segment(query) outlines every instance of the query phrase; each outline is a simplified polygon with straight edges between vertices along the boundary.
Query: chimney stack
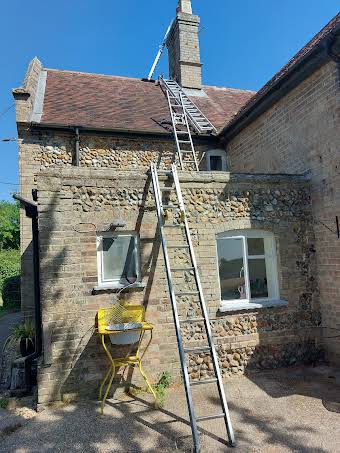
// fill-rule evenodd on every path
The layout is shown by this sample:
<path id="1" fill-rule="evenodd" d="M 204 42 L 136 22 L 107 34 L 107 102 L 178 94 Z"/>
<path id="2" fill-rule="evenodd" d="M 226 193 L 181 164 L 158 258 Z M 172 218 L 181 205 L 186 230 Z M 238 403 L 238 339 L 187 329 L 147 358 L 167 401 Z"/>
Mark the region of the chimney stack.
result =
<path id="1" fill-rule="evenodd" d="M 173 24 L 166 43 L 169 55 L 169 77 L 175 80 L 184 88 L 201 90 L 202 86 L 201 65 L 199 41 L 198 32 L 200 21 L 199 17 L 192 14 L 191 0 L 179 0 L 177 9 L 176 18 Z"/>

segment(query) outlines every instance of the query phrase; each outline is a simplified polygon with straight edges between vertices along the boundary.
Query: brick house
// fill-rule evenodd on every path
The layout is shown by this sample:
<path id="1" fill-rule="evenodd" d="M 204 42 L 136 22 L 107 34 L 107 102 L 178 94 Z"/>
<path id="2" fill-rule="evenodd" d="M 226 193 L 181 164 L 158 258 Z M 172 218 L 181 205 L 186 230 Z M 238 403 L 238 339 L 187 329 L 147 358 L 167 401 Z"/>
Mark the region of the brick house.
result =
<path id="1" fill-rule="evenodd" d="M 335 219 L 340 200 L 338 192 L 339 104 L 339 14 L 258 92 L 202 85 L 198 32 L 199 18 L 192 14 L 190 2 L 181 0 L 167 42 L 169 54 L 169 77 L 177 81 L 219 132 L 215 135 L 193 134 L 200 172 L 180 172 L 180 179 L 201 272 L 204 291 L 224 377 L 242 374 L 248 369 L 269 368 L 315 360 L 323 351 L 332 362 L 340 361 L 338 340 L 329 338 L 340 325 L 339 247 Z M 150 164 L 155 161 L 159 168 L 168 168 L 176 154 L 166 98 L 158 81 L 47 69 L 35 58 L 30 64 L 22 87 L 13 90 L 17 117 L 21 196 L 31 200 L 34 188 L 39 224 L 40 291 L 43 352 L 38 364 L 38 403 L 42 405 L 71 395 L 95 392 L 108 364 L 93 329 L 97 309 L 110 305 L 115 294 L 125 285 L 124 268 L 129 267 L 136 274 L 136 281 L 122 296 L 128 301 L 145 305 L 148 320 L 155 325 L 155 336 L 145 361 L 147 370 L 154 379 L 160 371 L 169 370 L 177 377 L 179 368 L 176 340 L 169 301 L 149 172 Z M 25 316 L 32 316 L 35 302 L 32 269 L 32 241 L 30 221 L 22 212 L 21 220 L 22 280 L 22 308 Z M 203 378 L 211 373 L 208 361 L 202 355 L 190 357 L 189 369 L 192 379 Z M 185 341 L 194 345 L 203 338 L 199 325 L 185 327 Z M 183 303 L 183 310 L 191 310 L 190 295 Z M 185 276 L 180 284 L 190 286 L 190 276 Z"/>

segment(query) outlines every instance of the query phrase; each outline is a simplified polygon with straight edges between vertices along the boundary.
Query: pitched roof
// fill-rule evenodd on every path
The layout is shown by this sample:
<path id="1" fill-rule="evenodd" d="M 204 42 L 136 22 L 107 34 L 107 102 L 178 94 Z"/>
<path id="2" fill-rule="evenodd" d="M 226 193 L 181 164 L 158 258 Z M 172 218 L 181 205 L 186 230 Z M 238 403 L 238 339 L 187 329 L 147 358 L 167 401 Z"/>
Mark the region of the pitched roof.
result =
<path id="1" fill-rule="evenodd" d="M 227 119 L 223 128 L 221 134 L 225 133 L 231 127 L 239 122 L 241 118 L 248 116 L 249 110 L 259 105 L 265 96 L 271 93 L 272 90 L 277 90 L 277 86 L 288 77 L 293 71 L 298 69 L 299 65 L 303 63 L 305 59 L 309 57 L 323 42 L 327 40 L 332 33 L 339 29 L 340 19 L 340 13 L 339 13 L 333 18 L 296 54 L 251 98 L 243 105 L 235 116 Z"/>
<path id="2" fill-rule="evenodd" d="M 140 79 L 47 69 L 47 76 L 43 104 L 43 110 L 40 124 L 46 125 L 75 126 L 107 130 L 116 130 L 155 133 L 164 133 L 168 131 L 159 123 L 163 120 L 169 119 L 169 112 L 166 99 L 158 83 L 144 81 Z M 248 99 L 253 96 L 255 92 L 224 88 L 205 86 L 204 90 L 207 96 L 203 97 L 192 97 L 192 99 L 218 130 L 225 123 L 226 119 L 231 118 Z"/>

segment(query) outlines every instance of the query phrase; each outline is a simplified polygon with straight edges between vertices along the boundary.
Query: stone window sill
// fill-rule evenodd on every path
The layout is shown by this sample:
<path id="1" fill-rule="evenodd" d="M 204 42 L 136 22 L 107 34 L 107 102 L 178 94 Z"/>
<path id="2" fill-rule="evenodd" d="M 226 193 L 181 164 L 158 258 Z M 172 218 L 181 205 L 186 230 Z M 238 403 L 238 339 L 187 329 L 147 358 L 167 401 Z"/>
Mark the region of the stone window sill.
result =
<path id="1" fill-rule="evenodd" d="M 118 291 L 125 290 L 127 291 L 135 289 L 142 289 L 146 287 L 145 283 L 141 282 L 137 282 L 127 287 L 127 285 L 119 284 L 115 284 L 99 285 L 94 287 L 93 289 L 93 293 L 95 293 L 103 291 Z"/>
<path id="2" fill-rule="evenodd" d="M 248 310 L 252 310 L 257 309 L 275 307 L 286 306 L 288 305 L 288 301 L 280 299 L 278 300 L 260 300 L 247 302 L 241 301 L 233 301 L 229 303 L 227 302 L 222 303 L 218 310 L 221 313 L 226 313 L 235 311 Z"/>

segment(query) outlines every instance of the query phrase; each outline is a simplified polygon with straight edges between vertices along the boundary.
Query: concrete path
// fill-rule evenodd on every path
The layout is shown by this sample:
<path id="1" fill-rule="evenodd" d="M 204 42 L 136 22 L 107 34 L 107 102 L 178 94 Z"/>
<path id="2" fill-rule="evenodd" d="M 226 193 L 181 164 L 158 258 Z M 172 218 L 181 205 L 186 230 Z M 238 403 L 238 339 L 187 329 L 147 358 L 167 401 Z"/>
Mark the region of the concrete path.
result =
<path id="1" fill-rule="evenodd" d="M 245 453 L 261 452 L 266 453 L 302 452 L 309 453 L 340 453 L 340 387 L 336 382 L 334 371 L 325 367 L 317 369 L 303 367 L 264 372 L 245 377 L 234 379 L 226 383 L 226 387 L 233 423 L 238 444 L 236 449 L 229 449 L 224 440 L 225 432 L 223 424 L 220 420 L 202 423 L 202 453 L 231 451 Z M 156 411 L 152 407 L 148 398 L 143 396 L 133 399 L 110 400 L 106 406 L 104 416 L 100 415 L 98 402 L 91 402 L 71 405 L 56 409 L 49 409 L 39 414 L 22 428 L 0 441 L 0 453 L 27 453 L 84 452 L 88 453 L 127 452 L 169 453 L 178 451 L 187 452 L 191 451 L 191 439 L 183 388 L 169 390 L 165 409 Z M 215 388 L 210 385 L 196 387 L 194 397 L 197 402 L 197 415 L 219 412 Z"/>

